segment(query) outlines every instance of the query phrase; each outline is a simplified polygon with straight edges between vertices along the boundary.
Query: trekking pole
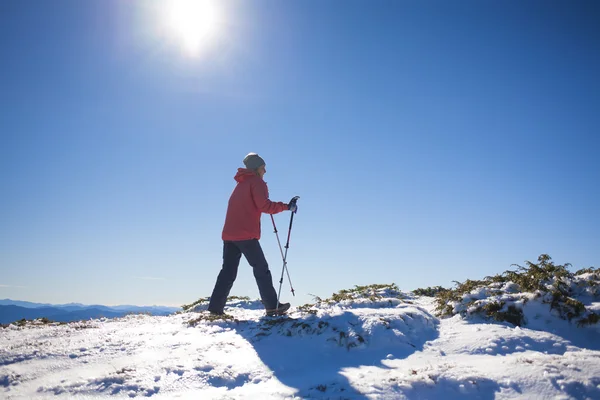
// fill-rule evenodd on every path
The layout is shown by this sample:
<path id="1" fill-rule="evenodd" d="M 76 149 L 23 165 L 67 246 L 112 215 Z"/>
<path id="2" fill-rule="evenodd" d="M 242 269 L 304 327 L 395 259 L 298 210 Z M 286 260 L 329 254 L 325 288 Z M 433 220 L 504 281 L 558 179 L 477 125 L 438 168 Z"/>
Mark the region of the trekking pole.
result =
<path id="1" fill-rule="evenodd" d="M 293 222 L 293 219 L 295 212 L 291 213 L 290 223 L 288 231 L 287 241 L 285 247 L 285 254 L 283 251 L 273 216 L 271 215 L 272 222 L 277 239 L 283 261 L 282 271 L 279 283 L 280 283 L 278 292 L 276 309 L 278 308 L 280 303 L 280 296 L 283 280 L 284 271 L 287 274 L 288 280 L 290 284 L 292 294 L 295 296 L 295 291 L 294 291 L 290 276 L 289 271 L 287 267 L 287 253 L 289 248 L 289 244 Z M 295 203 L 299 198 L 299 196 L 295 196 L 289 203 Z"/>

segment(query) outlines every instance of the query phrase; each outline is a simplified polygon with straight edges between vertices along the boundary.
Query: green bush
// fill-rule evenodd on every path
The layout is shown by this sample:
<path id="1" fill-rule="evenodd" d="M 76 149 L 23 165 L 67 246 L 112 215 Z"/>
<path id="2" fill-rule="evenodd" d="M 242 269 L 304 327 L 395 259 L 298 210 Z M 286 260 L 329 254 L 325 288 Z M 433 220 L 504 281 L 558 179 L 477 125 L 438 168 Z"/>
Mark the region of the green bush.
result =
<path id="1" fill-rule="evenodd" d="M 411 292 L 415 295 L 418 296 L 434 297 L 440 293 L 441 292 L 449 290 L 440 286 L 433 286 L 435 287 L 419 288 Z"/>
<path id="2" fill-rule="evenodd" d="M 209 303 L 210 299 L 210 297 L 205 297 L 199 299 L 192 303 L 191 304 L 183 305 L 181 307 L 184 311 L 188 311 L 192 309 L 198 305 L 205 303 Z M 242 301 L 250 301 L 250 298 L 247 296 L 229 296 L 226 301 L 233 301 L 237 300 Z"/>
<path id="3" fill-rule="evenodd" d="M 524 323 L 523 311 L 513 303 L 506 308 L 504 300 L 500 302 L 497 298 L 508 294 L 502 288 L 511 283 L 515 286 L 510 293 L 514 293 L 511 299 L 526 303 L 533 294 L 544 302 L 549 304 L 551 309 L 556 310 L 560 317 L 571 321 L 578 318 L 577 324 L 580 326 L 598 323 L 598 316 L 592 312 L 588 313 L 586 317 L 581 318 L 587 311 L 584 304 L 574 298 L 574 281 L 582 285 L 581 274 L 591 274 L 589 278 L 582 284 L 591 287 L 596 287 L 600 281 L 600 274 L 598 270 L 593 268 L 582 269 L 574 273 L 568 271 L 572 264 L 555 265 L 549 255 L 543 254 L 538 257 L 537 264 L 526 260 L 526 266 L 517 265 L 517 270 L 510 270 L 498 275 L 486 277 L 482 280 L 467 280 L 463 282 L 456 282 L 453 289 L 441 290 L 436 293 L 436 311 L 439 316 L 450 316 L 460 313 L 464 315 L 466 311 L 456 309 L 468 306 L 475 306 L 473 312 L 498 321 L 506 321 L 518 326 Z M 469 295 L 479 289 L 486 289 L 486 301 L 478 300 L 469 300 Z"/>
<path id="4" fill-rule="evenodd" d="M 392 283 L 393 284 L 374 284 L 361 286 L 357 285 L 352 289 L 345 289 L 333 294 L 330 299 L 325 300 L 325 302 L 332 303 L 337 303 L 346 300 L 368 299 L 374 302 L 375 301 L 385 298 L 396 298 L 401 299 L 402 297 L 400 290 L 396 284 Z"/>

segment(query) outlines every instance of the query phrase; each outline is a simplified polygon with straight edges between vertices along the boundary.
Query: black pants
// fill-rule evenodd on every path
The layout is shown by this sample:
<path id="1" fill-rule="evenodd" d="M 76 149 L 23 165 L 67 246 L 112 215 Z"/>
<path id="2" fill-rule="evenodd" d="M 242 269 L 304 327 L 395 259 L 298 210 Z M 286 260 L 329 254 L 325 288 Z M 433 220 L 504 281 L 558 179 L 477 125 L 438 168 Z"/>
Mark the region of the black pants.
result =
<path id="1" fill-rule="evenodd" d="M 241 255 L 243 254 L 248 262 L 253 268 L 254 276 L 257 283 L 262 301 L 266 309 L 275 309 L 277 304 L 277 295 L 273 285 L 271 273 L 259 242 L 256 238 L 251 240 L 237 241 L 224 241 L 223 252 L 223 264 L 210 299 L 208 310 L 214 312 L 222 312 L 224 308 L 231 289 L 236 278 Z"/>

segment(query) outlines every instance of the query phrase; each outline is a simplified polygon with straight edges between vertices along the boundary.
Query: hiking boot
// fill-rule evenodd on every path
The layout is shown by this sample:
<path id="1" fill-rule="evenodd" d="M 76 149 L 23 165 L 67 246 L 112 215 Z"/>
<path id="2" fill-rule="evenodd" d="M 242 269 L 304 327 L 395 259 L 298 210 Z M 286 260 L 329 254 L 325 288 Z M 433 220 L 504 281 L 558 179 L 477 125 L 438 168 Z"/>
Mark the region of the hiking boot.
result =
<path id="1" fill-rule="evenodd" d="M 208 310 L 211 315 L 216 315 L 221 316 L 225 314 L 224 311 L 220 311 Z"/>
<path id="2" fill-rule="evenodd" d="M 290 303 L 281 303 L 278 305 L 280 306 L 275 309 L 267 309 L 266 311 L 266 315 L 269 316 L 274 316 L 283 315 L 288 311 L 290 307 Z"/>

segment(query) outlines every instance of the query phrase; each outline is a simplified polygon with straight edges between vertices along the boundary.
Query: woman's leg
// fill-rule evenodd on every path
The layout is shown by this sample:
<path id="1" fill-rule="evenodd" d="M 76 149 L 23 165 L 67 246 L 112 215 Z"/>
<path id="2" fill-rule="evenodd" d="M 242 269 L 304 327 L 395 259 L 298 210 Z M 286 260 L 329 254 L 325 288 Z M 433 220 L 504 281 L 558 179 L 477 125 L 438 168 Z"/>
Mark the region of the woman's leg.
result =
<path id="1" fill-rule="evenodd" d="M 226 302 L 236 277 L 241 256 L 241 252 L 234 242 L 225 241 L 223 247 L 223 263 L 222 268 L 218 276 L 214 289 L 210 298 L 210 302 L 208 308 L 209 311 L 215 313 L 222 313 L 224 309 Z"/>
<path id="2" fill-rule="evenodd" d="M 254 239 L 252 240 L 237 242 L 240 249 L 249 263 L 253 268 L 254 276 L 259 289 L 260 295 L 264 305 L 267 310 L 276 308 L 277 304 L 277 295 L 273 285 L 272 276 L 260 244 L 258 240 Z"/>

